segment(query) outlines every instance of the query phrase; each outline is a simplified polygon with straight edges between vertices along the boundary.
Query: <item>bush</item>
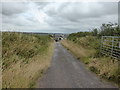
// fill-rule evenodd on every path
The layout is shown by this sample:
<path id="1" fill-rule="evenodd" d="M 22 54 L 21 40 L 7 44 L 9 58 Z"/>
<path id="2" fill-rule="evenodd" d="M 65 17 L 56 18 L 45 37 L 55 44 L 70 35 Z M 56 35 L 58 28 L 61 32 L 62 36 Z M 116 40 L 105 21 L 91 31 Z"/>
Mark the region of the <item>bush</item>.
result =
<path id="1" fill-rule="evenodd" d="M 44 54 L 42 53 L 46 52 L 47 49 L 49 45 L 49 42 L 52 41 L 50 37 L 48 36 L 43 36 L 36 34 L 28 34 L 24 33 L 10 32 L 3 32 L 2 35 L 2 56 L 4 64 L 3 67 L 4 69 L 11 65 L 11 63 L 13 63 L 14 61 L 14 63 L 19 60 L 23 60 L 23 61 L 28 63 L 30 58 L 31 58 L 37 55 L 38 54 Z"/>
<path id="2" fill-rule="evenodd" d="M 89 68 L 91 71 L 96 73 L 97 74 L 101 73 L 100 72 L 96 67 L 92 66 L 89 67 Z"/>

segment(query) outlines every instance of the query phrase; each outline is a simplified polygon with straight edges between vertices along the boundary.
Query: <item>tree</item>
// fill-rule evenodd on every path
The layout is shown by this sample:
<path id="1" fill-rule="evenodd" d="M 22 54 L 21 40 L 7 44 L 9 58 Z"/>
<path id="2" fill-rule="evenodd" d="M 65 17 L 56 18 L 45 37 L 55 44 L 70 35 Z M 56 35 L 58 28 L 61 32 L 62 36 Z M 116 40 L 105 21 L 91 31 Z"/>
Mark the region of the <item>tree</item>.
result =
<path id="1" fill-rule="evenodd" d="M 93 36 L 97 36 L 98 32 L 99 31 L 95 28 L 94 30 L 93 28 L 92 34 Z"/>
<path id="2" fill-rule="evenodd" d="M 120 27 L 115 23 L 116 24 L 112 24 L 111 22 L 107 24 L 102 24 L 101 29 L 99 35 L 100 36 L 120 36 Z"/>

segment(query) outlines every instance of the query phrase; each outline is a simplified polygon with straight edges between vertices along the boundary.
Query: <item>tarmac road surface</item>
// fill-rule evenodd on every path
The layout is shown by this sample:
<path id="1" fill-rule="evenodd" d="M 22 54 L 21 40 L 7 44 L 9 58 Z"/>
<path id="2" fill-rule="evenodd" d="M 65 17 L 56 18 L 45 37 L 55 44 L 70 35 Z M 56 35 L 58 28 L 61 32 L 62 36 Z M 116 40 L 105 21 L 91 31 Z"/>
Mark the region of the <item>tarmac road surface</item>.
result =
<path id="1" fill-rule="evenodd" d="M 115 88 L 112 84 L 102 80 L 99 78 L 93 73 L 86 68 L 84 64 L 73 57 L 74 56 L 70 54 L 69 51 L 60 44 L 60 42 L 56 42 L 55 44 L 55 48 L 53 57 L 52 61 L 51 66 L 45 74 L 39 81 L 38 79 L 38 83 L 37 87 L 40 88 Z"/>

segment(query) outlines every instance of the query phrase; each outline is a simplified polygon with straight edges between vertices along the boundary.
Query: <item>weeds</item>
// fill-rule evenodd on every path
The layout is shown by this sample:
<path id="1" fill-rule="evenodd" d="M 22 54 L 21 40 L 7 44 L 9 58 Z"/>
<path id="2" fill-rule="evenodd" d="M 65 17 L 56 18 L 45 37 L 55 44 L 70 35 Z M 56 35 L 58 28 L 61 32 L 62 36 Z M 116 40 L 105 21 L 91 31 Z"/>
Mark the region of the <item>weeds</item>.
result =
<path id="1" fill-rule="evenodd" d="M 89 68 L 91 71 L 97 73 L 95 74 L 99 74 L 100 73 L 98 69 L 96 67 L 92 66 L 91 66 Z"/>
<path id="2" fill-rule="evenodd" d="M 118 65 L 119 61 L 112 59 L 108 57 L 105 57 L 100 54 L 100 39 L 96 37 L 92 36 L 87 36 L 83 37 L 78 37 L 74 38 L 76 37 L 71 38 L 73 37 L 68 37 L 68 40 L 66 40 L 62 41 L 62 44 L 72 52 L 78 59 L 86 64 L 89 68 L 89 69 L 97 74 L 101 77 L 114 82 L 119 85 L 120 85 L 120 69 L 118 69 Z"/>
<path id="3" fill-rule="evenodd" d="M 31 58 L 37 55 L 37 54 L 41 54 L 42 55 L 44 51 L 45 53 L 47 49 L 50 41 L 51 41 L 50 37 L 46 36 L 43 36 L 31 34 L 27 34 L 12 32 L 14 33 L 7 32 L 3 32 L 2 39 L 3 39 L 2 42 L 3 46 L 2 44 L 2 57 L 4 62 L 3 65 L 3 69 L 8 67 L 10 64 L 19 60 L 23 60 L 23 62 L 27 62 L 28 63 L 30 58 Z"/>
<path id="4" fill-rule="evenodd" d="M 33 34 L 18 33 L 14 32 L 3 32 L 2 35 L 2 50 L 3 72 L 3 88 L 10 88 L 8 87 L 15 88 L 24 88 L 33 87 L 35 83 L 35 82 L 42 73 L 40 73 L 44 71 L 49 67 L 50 63 L 50 60 L 52 56 L 53 48 L 53 40 L 48 36 L 44 36 Z"/>

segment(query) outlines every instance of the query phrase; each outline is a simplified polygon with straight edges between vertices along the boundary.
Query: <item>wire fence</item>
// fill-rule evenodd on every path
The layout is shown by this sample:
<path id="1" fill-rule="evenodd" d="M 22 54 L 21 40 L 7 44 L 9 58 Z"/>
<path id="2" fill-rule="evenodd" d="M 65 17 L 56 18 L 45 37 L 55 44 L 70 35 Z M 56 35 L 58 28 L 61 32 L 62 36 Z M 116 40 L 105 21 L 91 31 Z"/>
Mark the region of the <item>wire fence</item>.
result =
<path id="1" fill-rule="evenodd" d="M 120 37 L 118 36 L 102 36 L 101 43 L 101 53 L 104 55 L 109 56 L 116 59 L 120 60 Z"/>

